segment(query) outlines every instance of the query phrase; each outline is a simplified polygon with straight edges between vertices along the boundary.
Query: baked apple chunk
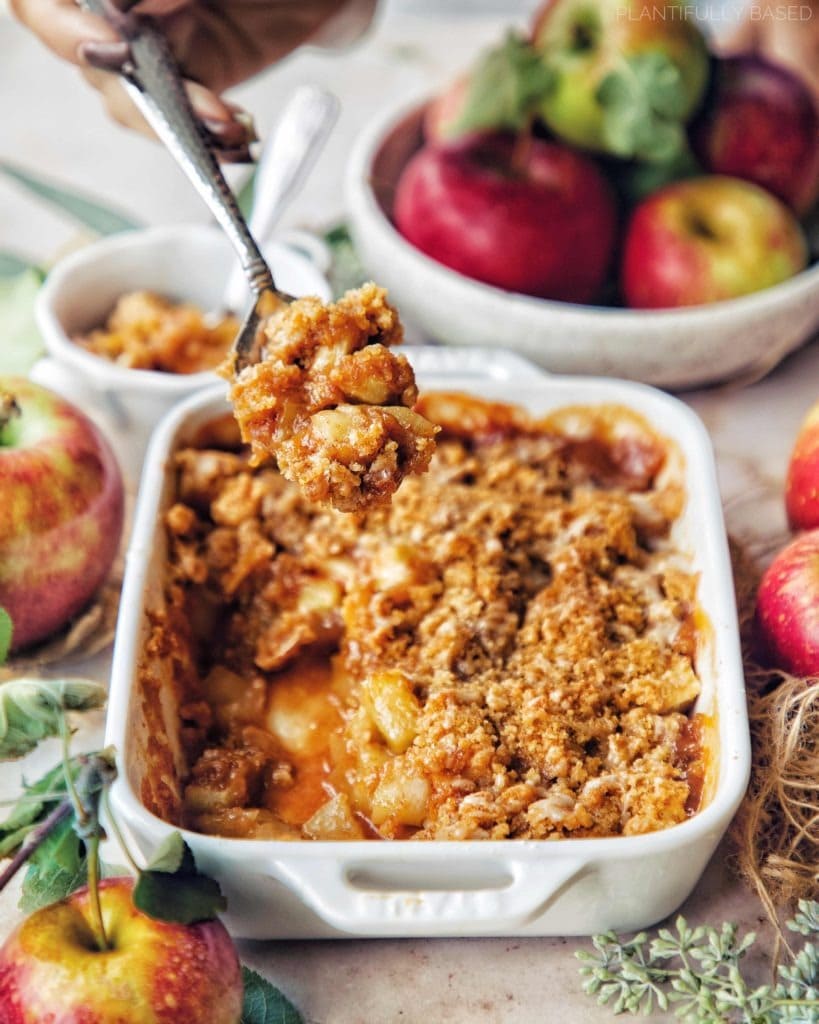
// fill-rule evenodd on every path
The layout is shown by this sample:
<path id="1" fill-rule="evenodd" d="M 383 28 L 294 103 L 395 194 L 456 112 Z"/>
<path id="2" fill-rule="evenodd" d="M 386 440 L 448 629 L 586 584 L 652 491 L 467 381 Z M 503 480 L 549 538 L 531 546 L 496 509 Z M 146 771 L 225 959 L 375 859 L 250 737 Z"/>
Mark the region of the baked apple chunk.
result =
<path id="1" fill-rule="evenodd" d="M 325 304 L 315 297 L 302 298 L 274 310 L 267 321 L 262 360 L 231 377 L 230 397 L 243 440 L 251 446 L 251 463 L 257 465 L 274 456 L 282 475 L 296 483 L 311 501 L 351 513 L 388 502 L 405 476 L 427 470 L 435 447 L 436 426 L 411 409 L 418 396 L 413 371 L 406 358 L 389 350 L 404 339 L 397 311 L 386 301 L 385 290 L 370 283 L 346 293 L 337 303 Z"/>

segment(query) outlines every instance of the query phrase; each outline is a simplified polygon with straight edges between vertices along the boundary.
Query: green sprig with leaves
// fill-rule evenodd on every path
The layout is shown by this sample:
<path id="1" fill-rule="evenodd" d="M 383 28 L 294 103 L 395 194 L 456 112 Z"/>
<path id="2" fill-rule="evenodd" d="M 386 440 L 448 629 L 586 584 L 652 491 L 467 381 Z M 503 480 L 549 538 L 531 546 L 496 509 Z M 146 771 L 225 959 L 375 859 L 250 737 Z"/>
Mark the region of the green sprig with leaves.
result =
<path id="1" fill-rule="evenodd" d="M 33 784 L 24 783 L 23 794 L 12 803 L 6 819 L 0 823 L 0 860 L 11 859 L 0 875 L 0 891 L 22 867 L 27 866 L 19 905 L 26 914 L 66 897 L 86 883 L 91 896 L 92 924 L 99 950 L 109 948 L 100 905 L 99 880 L 105 872 L 99 856 L 99 844 L 105 836 L 99 812 L 117 772 L 113 749 L 69 757 L 70 728 L 66 713 L 101 706 L 106 694 L 102 685 L 83 679 L 50 680 L 21 678 L 0 685 L 0 761 L 18 757 L 32 750 L 43 738 L 54 735 L 63 737 L 63 760 Z M 132 901 L 142 912 L 157 919 L 186 925 L 209 920 L 227 908 L 218 883 L 197 869 L 193 853 L 177 831 L 170 834 L 144 868 L 137 865 L 106 802 L 107 818 L 137 878 Z M 260 975 L 243 967 L 244 995 L 240 1024 L 302 1024 L 301 1015 L 282 993 Z M 0 616 L 0 643 L 4 622 Z"/>
<path id="2" fill-rule="evenodd" d="M 661 929 L 653 939 L 644 931 L 625 941 L 611 931 L 593 937 L 594 953 L 584 950 L 577 952 L 585 993 L 596 996 L 599 1004 L 611 1004 L 614 1013 L 650 1014 L 654 1009 L 669 1010 L 688 1024 L 819 1024 L 819 944 L 807 940 L 789 964 L 778 966 L 778 983 L 753 987 L 743 975 L 740 963 L 757 939 L 753 931 L 740 938 L 737 925 L 725 923 L 718 929 L 706 926 L 690 927 L 682 915 L 676 919 L 675 930 Z M 786 926 L 809 939 L 819 935 L 819 902 L 800 901 L 798 913 Z"/>

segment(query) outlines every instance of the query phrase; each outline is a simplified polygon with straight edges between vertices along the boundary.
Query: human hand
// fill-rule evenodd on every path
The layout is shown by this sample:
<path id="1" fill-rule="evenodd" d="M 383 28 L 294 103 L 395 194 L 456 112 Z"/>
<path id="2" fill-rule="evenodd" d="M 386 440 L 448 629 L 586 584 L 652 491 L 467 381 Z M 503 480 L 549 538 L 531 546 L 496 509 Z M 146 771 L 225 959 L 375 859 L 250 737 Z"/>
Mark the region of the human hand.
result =
<path id="1" fill-rule="evenodd" d="M 346 0 L 147 0 L 112 0 L 112 7 L 127 8 L 127 14 L 149 16 L 166 37 L 183 73 L 192 107 L 205 126 L 224 159 L 247 159 L 247 145 L 254 138 L 251 120 L 244 111 L 220 97 L 223 90 L 252 76 L 310 39 L 350 2 Z M 13 13 L 57 55 L 79 67 L 87 80 L 100 92 L 109 114 L 121 124 L 151 134 L 150 130 L 123 88 L 117 72 L 127 58 L 128 45 L 109 22 L 80 8 L 74 0 L 9 0 Z M 360 6 L 367 17 L 375 2 L 365 2 Z"/>

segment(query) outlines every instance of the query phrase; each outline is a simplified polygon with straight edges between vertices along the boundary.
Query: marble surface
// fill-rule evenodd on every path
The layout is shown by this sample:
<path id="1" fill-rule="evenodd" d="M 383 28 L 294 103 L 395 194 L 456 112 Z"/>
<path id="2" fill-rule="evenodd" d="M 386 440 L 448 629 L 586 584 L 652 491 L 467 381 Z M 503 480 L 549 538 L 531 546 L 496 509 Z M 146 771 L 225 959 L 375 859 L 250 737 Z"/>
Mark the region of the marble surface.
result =
<path id="1" fill-rule="evenodd" d="M 242 943 L 242 958 L 276 983 L 314 1024 L 428 1024 L 436 1021 L 534 1024 L 557 1016 L 566 1023 L 610 1021 L 611 1011 L 596 1007 L 581 991 L 573 951 L 586 943 L 576 939 L 456 939 Z M 0 128 L 0 156 L 98 195 L 145 223 L 205 220 L 207 214 L 163 150 L 108 123 L 95 97 L 72 69 L 58 63 L 14 23 L 0 16 L 0 93 L 5 99 Z M 340 183 L 346 154 L 356 132 L 383 102 L 431 91 L 498 33 L 498 14 L 450 15 L 415 13 L 388 3 L 374 31 L 356 50 L 335 56 L 306 51 L 234 93 L 254 113 L 262 131 L 272 122 L 283 98 L 296 83 L 318 81 L 337 92 L 344 104 L 340 121 L 314 175 L 284 218 L 287 225 L 321 228 L 342 218 Z M 682 396 L 702 415 L 714 441 L 729 527 L 763 557 L 785 536 L 781 492 L 785 464 L 799 421 L 819 392 L 819 345 L 815 341 L 791 357 L 764 381 L 743 389 L 728 386 Z M 11 248 L 45 264 L 85 240 L 75 225 L 36 203 L 0 177 L 0 250 Z M 750 964 L 761 980 L 769 969 L 771 938 L 758 903 L 731 876 L 722 846 L 683 911 L 691 920 L 717 923 L 729 918 L 762 933 Z M 0 800 L 18 792 L 21 769 L 30 779 L 57 759 L 56 747 L 51 742 L 20 764 L 0 766 Z M 80 723 L 74 749 L 90 749 L 101 742 L 102 715 L 94 714 Z M 16 885 L 0 896 L 0 939 L 18 920 Z M 104 680 L 108 670 L 108 654 L 71 666 L 71 671 Z M 648 1021 L 671 1020 L 659 1013 Z"/>

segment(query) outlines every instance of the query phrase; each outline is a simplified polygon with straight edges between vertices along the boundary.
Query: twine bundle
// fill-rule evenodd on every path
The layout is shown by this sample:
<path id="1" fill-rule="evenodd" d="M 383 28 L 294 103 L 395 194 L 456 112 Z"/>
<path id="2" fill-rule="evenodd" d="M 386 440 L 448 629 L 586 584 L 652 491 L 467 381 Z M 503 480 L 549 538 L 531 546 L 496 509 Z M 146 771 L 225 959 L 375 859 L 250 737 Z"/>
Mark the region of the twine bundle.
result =
<path id="1" fill-rule="evenodd" d="M 777 909 L 792 908 L 798 899 L 819 899 L 819 679 L 798 678 L 781 671 L 764 668 L 753 657 L 752 629 L 756 590 L 759 575 L 752 560 L 736 542 L 731 546 L 741 626 L 752 748 L 752 767 L 749 787 L 732 828 L 739 874 L 758 894 L 771 920 L 778 925 Z"/>

